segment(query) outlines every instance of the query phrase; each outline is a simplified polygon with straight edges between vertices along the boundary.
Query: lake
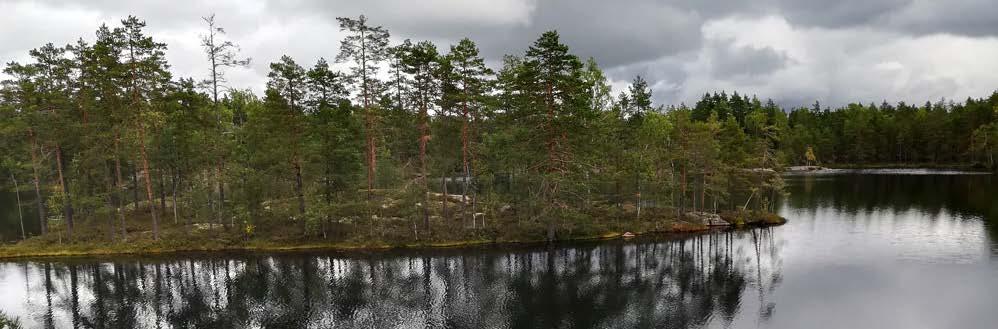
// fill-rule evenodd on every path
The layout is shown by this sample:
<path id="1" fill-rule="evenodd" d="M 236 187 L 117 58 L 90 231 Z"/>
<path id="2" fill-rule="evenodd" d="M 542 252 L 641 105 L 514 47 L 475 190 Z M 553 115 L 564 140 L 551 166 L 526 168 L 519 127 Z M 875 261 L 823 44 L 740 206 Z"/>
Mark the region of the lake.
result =
<path id="1" fill-rule="evenodd" d="M 355 254 L 323 253 L 196 255 L 163 257 L 0 262 L 0 310 L 18 317 L 27 328 L 184 328 L 188 327 L 229 328 L 717 328 L 993 328 L 998 321 L 998 189 L 993 176 L 927 171 L 849 171 L 825 175 L 787 176 L 789 195 L 780 201 L 780 214 L 791 221 L 784 226 L 686 237 L 659 237 L 540 247 L 483 248 Z"/>

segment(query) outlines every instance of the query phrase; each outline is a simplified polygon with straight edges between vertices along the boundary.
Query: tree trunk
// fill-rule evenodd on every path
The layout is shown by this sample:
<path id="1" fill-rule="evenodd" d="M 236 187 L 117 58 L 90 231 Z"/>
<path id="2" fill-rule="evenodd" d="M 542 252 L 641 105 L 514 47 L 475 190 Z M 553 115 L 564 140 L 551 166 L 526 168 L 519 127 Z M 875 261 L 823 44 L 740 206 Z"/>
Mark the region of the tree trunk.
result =
<path id="1" fill-rule="evenodd" d="M 681 176 L 680 181 L 681 179 L 680 212 L 681 216 L 685 212 L 687 183 L 687 169 L 685 165 L 681 169 Z"/>
<path id="2" fill-rule="evenodd" d="M 370 106 L 370 98 L 367 67 L 367 53 L 365 31 L 361 29 L 361 44 L 360 48 L 361 52 L 361 70 L 363 105 L 365 112 L 366 136 L 367 174 L 368 202 L 373 198 L 374 179 L 376 174 L 376 149 L 374 137 L 373 116 L 372 110 Z"/>
<path id="3" fill-rule="evenodd" d="M 137 174 L 137 166 L 133 165 L 131 168 L 132 189 L 133 199 L 133 203 L 135 206 L 135 210 L 138 210 L 139 202 L 139 188 Z"/>
<path id="4" fill-rule="evenodd" d="M 26 234 L 24 226 L 23 216 L 21 207 L 22 205 L 18 183 L 13 173 L 11 172 L 10 177 L 13 183 L 17 202 L 17 206 L 19 222 L 22 236 L 22 240 L 26 240 Z"/>
<path id="5" fill-rule="evenodd" d="M 119 218 L 122 237 L 121 241 L 125 241 L 127 238 L 127 230 L 124 212 L 126 203 L 126 186 L 123 177 L 120 158 L 116 156 L 115 159 L 115 167 L 116 183 L 118 187 L 118 199 L 117 197 L 118 204 L 117 211 Z M 118 141 L 116 137 L 115 145 L 116 155 L 118 148 Z"/>
<path id="6" fill-rule="evenodd" d="M 679 209 L 678 205 L 679 203 L 675 196 L 676 173 L 675 162 L 670 159 L 670 200 L 672 203 L 672 205 L 676 212 L 676 218 L 679 218 Z"/>
<path id="7" fill-rule="evenodd" d="M 178 207 L 177 203 L 178 203 L 177 195 L 178 179 L 178 174 L 175 166 L 171 174 L 172 196 L 172 209 L 174 222 L 175 226 L 179 222 L 178 217 Z"/>
<path id="8" fill-rule="evenodd" d="M 62 150 L 60 145 L 57 145 L 55 149 L 58 175 L 61 189 L 63 193 L 63 207 L 66 224 L 68 238 L 71 240 L 73 236 L 74 223 L 72 203 L 68 186 L 64 174 L 62 156 Z"/>
<path id="9" fill-rule="evenodd" d="M 307 224 L 305 218 L 305 202 L 303 190 L 303 184 L 302 177 L 301 166 L 298 159 L 294 159 L 295 181 L 295 187 L 298 203 L 299 212 L 301 216 L 302 226 L 302 233 L 303 235 L 307 233 Z"/>
<path id="10" fill-rule="evenodd" d="M 218 55 L 215 50 L 214 41 L 214 29 L 209 36 L 211 47 L 210 55 L 212 80 L 212 88 L 213 104 L 219 136 L 223 136 L 223 129 L 221 117 L 218 107 L 219 102 L 218 81 L 218 70 L 219 64 L 217 63 Z M 226 215 L 225 210 L 225 204 L 224 167 L 224 156 L 221 156 L 222 152 L 219 152 L 220 155 L 216 164 L 216 182 L 218 193 L 218 207 L 216 215 L 220 223 Z M 229 225 L 234 227 L 234 218 L 230 217 Z M 214 27 L 213 22 L 209 28 Z"/>
<path id="11" fill-rule="evenodd" d="M 159 182 L 159 191 L 160 207 L 160 211 L 166 212 L 164 211 L 167 209 L 165 200 L 166 200 L 165 178 L 163 174 L 163 170 L 158 170 Z"/>
<path id="12" fill-rule="evenodd" d="M 756 193 L 756 189 L 753 189 L 750 194 L 750 195 L 747 199 L 745 205 L 743 206 L 743 210 L 748 210 L 748 208 L 747 208 L 755 193 Z"/>
<path id="13" fill-rule="evenodd" d="M 159 237 L 159 230 L 158 215 L 154 205 L 153 188 L 151 180 L 151 174 L 145 140 L 145 130 L 142 123 L 140 121 L 138 124 L 141 159 L 146 191 L 146 196 L 149 203 L 149 209 L 152 219 L 153 233 L 154 241 L 158 241 Z"/>
<path id="14" fill-rule="evenodd" d="M 442 216 L 444 220 L 449 219 L 448 208 L 448 198 L 449 200 L 447 185 L 447 177 L 441 177 L 443 195 L 442 200 Z"/>
<path id="15" fill-rule="evenodd" d="M 471 190 L 471 207 L 473 219 L 477 211 L 477 200 L 479 187 L 476 181 L 471 181 L 469 187 Z M 469 149 L 471 146 L 470 138 L 474 136 L 479 136 L 476 123 L 477 123 L 478 117 L 470 114 L 469 121 L 470 119 L 469 130 Z M 473 176 L 476 172 L 475 163 L 477 162 L 478 154 L 473 150 L 469 150 L 469 173 Z M 482 219 L 481 228 L 486 228 L 486 218 L 483 213 Z"/>
<path id="16" fill-rule="evenodd" d="M 429 135 L 429 129 L 425 99 L 422 103 L 422 107 L 420 112 L 420 129 L 419 152 L 420 170 L 421 174 L 420 178 L 423 197 L 423 223 L 426 230 L 429 231 L 430 225 L 429 211 L 430 207 L 430 203 L 428 181 L 428 176 L 426 160 L 426 154 Z"/>
<path id="17" fill-rule="evenodd" d="M 461 213 L 462 219 L 468 218 L 467 207 L 468 209 L 468 200 L 469 178 L 468 170 L 466 167 L 462 183 L 462 192 Z M 472 213 L 471 222 L 471 226 L 473 229 L 477 226 Z"/>
<path id="18" fill-rule="evenodd" d="M 706 209 L 705 205 L 705 201 L 707 186 L 707 175 L 705 172 L 702 176 L 701 198 L 700 199 L 701 203 L 700 207 L 701 211 L 705 210 Z"/>
<path id="19" fill-rule="evenodd" d="M 639 220 L 641 219 L 642 202 L 641 183 L 640 173 L 636 173 L 635 182 L 636 180 L 636 219 Z"/>
<path id="20" fill-rule="evenodd" d="M 546 215 L 548 218 L 546 219 L 547 225 L 547 242 L 553 242 L 556 237 L 556 230 L 555 223 L 556 225 L 557 216 L 544 214 L 547 212 L 542 210 L 542 214 Z M 557 183 L 544 183 L 542 187 L 547 192 L 543 192 L 546 196 L 546 200 L 551 200 L 555 199 L 554 195 L 558 194 L 558 188 Z"/>
<path id="21" fill-rule="evenodd" d="M 44 198 L 42 198 L 40 176 L 39 171 L 40 161 L 38 153 L 38 145 L 33 131 L 29 129 L 29 137 L 31 141 L 31 153 L 33 176 L 33 181 L 38 214 L 41 234 L 45 234 L 48 232 L 47 219 L 45 212 Z"/>
<path id="22" fill-rule="evenodd" d="M 112 243 L 116 240 L 115 235 L 116 237 L 115 221 L 117 220 L 116 215 L 118 211 L 115 202 L 115 198 L 117 190 L 115 186 L 114 173 L 113 166 L 109 160 L 105 163 L 107 171 L 106 173 L 107 177 L 107 204 L 109 208 L 115 210 L 109 214 L 108 231 L 108 238 Z"/>
<path id="23" fill-rule="evenodd" d="M 468 188 L 470 173 L 470 169 L 468 159 L 468 126 L 469 114 L 467 100 L 463 98 L 462 103 L 462 116 L 463 118 L 461 134 L 462 150 L 462 168 L 463 172 L 462 187 L 462 193 L 461 214 L 462 218 L 466 217 L 467 197 Z M 472 213 L 472 228 L 475 227 L 474 215 Z M 467 87 L 464 83 L 464 92 L 467 93 Z M 464 98 L 468 98 L 466 94 Z"/>

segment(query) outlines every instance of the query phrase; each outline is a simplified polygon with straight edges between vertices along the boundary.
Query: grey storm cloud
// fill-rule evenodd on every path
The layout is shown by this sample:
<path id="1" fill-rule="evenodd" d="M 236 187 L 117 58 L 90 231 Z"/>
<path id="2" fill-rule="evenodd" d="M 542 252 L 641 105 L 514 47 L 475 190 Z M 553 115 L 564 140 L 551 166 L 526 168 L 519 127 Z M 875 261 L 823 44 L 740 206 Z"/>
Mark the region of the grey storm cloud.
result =
<path id="1" fill-rule="evenodd" d="M 798 25 L 828 27 L 834 28 L 870 24 L 875 24 L 879 19 L 911 4 L 912 0 L 879 0 L 875 1 L 863 0 L 845 0 L 837 1 L 815 0 L 779 0 L 774 3 L 775 9 L 793 23 Z"/>
<path id="2" fill-rule="evenodd" d="M 709 54 L 712 66 L 712 72 L 714 76 L 722 78 L 727 77 L 737 78 L 738 77 L 764 75 L 786 67 L 791 60 L 786 54 L 769 47 L 757 48 L 749 46 L 736 46 L 730 43 L 722 43 L 710 46 Z"/>
<path id="3" fill-rule="evenodd" d="M 442 48 L 466 36 L 477 42 L 490 63 L 498 63 L 503 54 L 521 54 L 542 31 L 558 30 L 573 52 L 582 57 L 594 57 L 607 72 L 618 92 L 637 74 L 649 81 L 659 102 L 674 104 L 693 101 L 705 92 L 727 90 L 773 98 L 782 104 L 807 105 L 817 98 L 830 105 L 854 101 L 904 100 L 911 102 L 943 97 L 954 99 L 984 95 L 998 86 L 998 78 L 983 73 L 998 68 L 987 60 L 998 53 L 998 7 L 986 0 L 849 0 L 839 1 L 805 0 L 708 1 L 694 0 L 418 0 L 285 0 L 153 0 L 143 1 L 109 0 L 70 1 L 62 0 L 0 0 L 6 18 L 0 22 L 0 57 L 1 61 L 24 60 L 28 50 L 48 42 L 63 43 L 92 36 L 99 23 L 112 24 L 130 14 L 147 20 L 151 34 L 170 45 L 169 58 L 178 76 L 204 75 L 197 35 L 203 32 L 201 17 L 215 12 L 231 38 L 242 46 L 244 55 L 255 59 L 252 67 L 232 72 L 229 77 L 234 87 L 260 89 L 266 80 L 267 63 L 287 53 L 306 65 L 320 57 L 335 58 L 341 36 L 334 17 L 367 15 L 372 23 L 387 27 L 396 42 L 406 38 L 432 41 Z M 858 84 L 854 75 L 865 75 Z"/>

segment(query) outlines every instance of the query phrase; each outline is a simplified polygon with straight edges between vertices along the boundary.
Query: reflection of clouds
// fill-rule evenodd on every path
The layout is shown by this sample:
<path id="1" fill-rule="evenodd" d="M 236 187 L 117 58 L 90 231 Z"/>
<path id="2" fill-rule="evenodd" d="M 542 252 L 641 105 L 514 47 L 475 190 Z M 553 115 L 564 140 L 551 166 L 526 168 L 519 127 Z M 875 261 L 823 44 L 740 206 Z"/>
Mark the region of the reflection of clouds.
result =
<path id="1" fill-rule="evenodd" d="M 933 176 L 921 174 L 922 170 L 915 170 L 916 174 L 895 175 L 892 170 L 885 174 L 827 176 L 817 180 L 814 175 L 787 178 L 790 197 L 783 201 L 781 214 L 794 224 L 786 227 L 786 235 L 799 246 L 786 251 L 788 256 L 799 256 L 802 261 L 853 263 L 859 261 L 869 262 L 890 261 L 954 264 L 972 264 L 987 259 L 992 239 L 988 219 L 988 209 L 996 192 L 991 184 L 992 175 L 959 175 L 946 172 Z"/>
<path id="2" fill-rule="evenodd" d="M 889 173 L 873 175 L 806 176 L 787 178 L 790 196 L 781 203 L 780 214 L 790 220 L 790 224 L 780 228 L 780 238 L 789 242 L 781 251 L 785 264 L 780 288 L 771 295 L 778 303 L 779 309 L 769 325 L 775 328 L 847 328 L 866 327 L 889 328 L 981 328 L 991 326 L 996 302 L 993 297 L 998 291 L 995 279 L 998 269 L 988 260 L 993 233 L 989 229 L 989 208 L 995 194 L 991 176 L 945 175 L 901 175 Z"/>
<path id="3" fill-rule="evenodd" d="M 795 239 L 803 248 L 789 252 L 807 259 L 807 255 L 819 254 L 823 257 L 812 258 L 819 263 L 834 260 L 847 263 L 859 261 L 911 261 L 928 263 L 967 264 L 977 263 L 986 258 L 987 254 L 980 251 L 991 242 L 980 217 L 966 217 L 955 214 L 946 209 L 930 212 L 912 209 L 902 211 L 886 208 L 860 209 L 837 209 L 830 207 L 819 207 L 815 209 L 799 210 L 784 210 L 784 216 L 796 220 L 806 221 L 807 232 L 799 232 L 809 236 L 807 240 Z"/>
<path id="4" fill-rule="evenodd" d="M 215 259 L 151 260 L 96 264 L 84 262 L 27 263 L 27 280 L 33 287 L 26 298 L 12 302 L 43 307 L 13 308 L 26 322 L 27 327 L 44 326 L 50 321 L 56 327 L 284 327 L 399 328 L 622 328 L 645 327 L 682 328 L 729 325 L 741 316 L 768 318 L 773 312 L 774 302 L 768 297 L 780 279 L 779 254 L 770 231 L 719 233 L 681 240 L 628 243 L 619 241 L 562 248 L 506 251 L 444 251 L 431 256 L 385 255 L 362 258 L 338 258 L 321 255 L 288 255 Z M 8 265 L 0 268 L 10 279 L 15 268 Z"/>

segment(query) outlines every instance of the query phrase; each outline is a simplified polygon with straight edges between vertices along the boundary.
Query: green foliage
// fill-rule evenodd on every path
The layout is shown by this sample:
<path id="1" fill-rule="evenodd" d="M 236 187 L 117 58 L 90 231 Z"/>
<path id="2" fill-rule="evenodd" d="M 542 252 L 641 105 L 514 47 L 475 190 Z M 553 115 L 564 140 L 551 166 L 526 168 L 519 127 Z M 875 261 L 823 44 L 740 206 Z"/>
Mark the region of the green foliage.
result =
<path id="1" fill-rule="evenodd" d="M 941 102 L 914 106 L 902 102 L 895 105 L 884 103 L 879 106 L 854 104 L 833 110 L 820 107 L 819 103 L 812 108 L 793 109 L 788 116 L 789 129 L 784 135 L 786 142 L 780 146 L 789 163 L 806 165 L 808 148 L 825 164 L 921 164 L 925 163 L 948 164 L 980 164 L 993 167 L 991 140 L 986 132 L 998 117 L 993 110 L 998 103 L 998 93 L 987 98 L 967 100 L 963 103 Z"/>
<path id="2" fill-rule="evenodd" d="M 0 329 L 18 329 L 22 328 L 18 318 L 10 316 L 0 311 Z"/>

